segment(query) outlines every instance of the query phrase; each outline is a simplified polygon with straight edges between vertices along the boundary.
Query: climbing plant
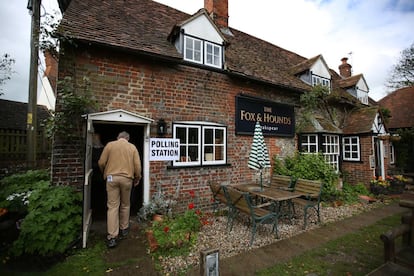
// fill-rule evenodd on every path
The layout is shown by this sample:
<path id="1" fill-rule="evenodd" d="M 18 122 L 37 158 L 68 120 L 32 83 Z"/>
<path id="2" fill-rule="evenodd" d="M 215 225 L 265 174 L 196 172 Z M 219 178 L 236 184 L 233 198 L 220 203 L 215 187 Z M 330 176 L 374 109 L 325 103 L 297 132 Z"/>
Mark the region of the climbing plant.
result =
<path id="1" fill-rule="evenodd" d="M 296 131 L 301 133 L 303 126 L 311 122 L 312 115 L 318 112 L 323 113 L 321 114 L 326 114 L 333 124 L 337 123 L 336 122 L 335 117 L 335 111 L 333 107 L 328 103 L 328 98 L 330 94 L 328 87 L 320 85 L 315 85 L 317 86 L 313 86 L 311 90 L 302 94 L 300 98 L 300 102 L 302 107 L 303 107 L 301 116 L 297 121 Z"/>
<path id="2" fill-rule="evenodd" d="M 85 76 L 80 84 L 73 82 L 71 77 L 65 77 L 63 80 L 58 82 L 59 92 L 58 90 L 59 100 L 56 110 L 46 123 L 46 133 L 49 138 L 55 138 L 56 136 L 69 141 L 75 138 L 81 137 L 83 120 L 82 119 L 82 115 L 88 113 L 98 107 L 96 102 L 90 91 L 90 84 L 88 79 Z"/>

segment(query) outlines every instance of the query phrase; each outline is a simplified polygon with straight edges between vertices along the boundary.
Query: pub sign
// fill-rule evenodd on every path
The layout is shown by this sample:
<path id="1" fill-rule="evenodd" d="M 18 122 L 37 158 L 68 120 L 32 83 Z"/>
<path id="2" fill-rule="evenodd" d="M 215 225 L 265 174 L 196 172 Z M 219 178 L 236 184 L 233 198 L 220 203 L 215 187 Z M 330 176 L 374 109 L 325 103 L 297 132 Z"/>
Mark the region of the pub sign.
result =
<path id="1" fill-rule="evenodd" d="M 236 116 L 235 120 L 236 124 L 236 134 L 247 135 L 253 135 L 254 131 L 255 123 L 258 122 L 261 124 L 263 135 L 268 136 L 294 136 L 295 127 L 294 108 L 292 105 L 282 104 L 243 95 L 238 95 L 236 98 Z"/>

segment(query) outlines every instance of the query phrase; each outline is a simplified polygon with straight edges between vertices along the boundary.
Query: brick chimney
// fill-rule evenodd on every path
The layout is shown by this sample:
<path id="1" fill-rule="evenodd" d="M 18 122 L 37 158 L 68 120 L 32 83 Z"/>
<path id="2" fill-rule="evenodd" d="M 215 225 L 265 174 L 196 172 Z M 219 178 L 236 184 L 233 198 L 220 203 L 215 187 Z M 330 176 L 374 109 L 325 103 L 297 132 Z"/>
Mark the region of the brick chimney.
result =
<path id="1" fill-rule="evenodd" d="M 228 28 L 228 0 L 204 0 L 204 7 L 207 11 L 215 23 L 220 27 Z"/>
<path id="2" fill-rule="evenodd" d="M 340 75 L 344 78 L 346 78 L 351 77 L 352 73 L 352 67 L 351 65 L 347 63 L 348 58 L 345 57 L 341 59 L 342 63 L 338 68 L 339 68 Z"/>

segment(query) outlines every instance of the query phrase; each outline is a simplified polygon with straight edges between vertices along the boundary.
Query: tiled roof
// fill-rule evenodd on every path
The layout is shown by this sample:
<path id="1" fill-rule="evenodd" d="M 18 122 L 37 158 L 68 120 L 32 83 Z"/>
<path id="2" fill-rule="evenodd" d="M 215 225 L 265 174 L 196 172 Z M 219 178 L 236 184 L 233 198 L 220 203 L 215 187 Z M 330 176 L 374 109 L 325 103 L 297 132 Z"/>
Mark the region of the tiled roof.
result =
<path id="1" fill-rule="evenodd" d="M 346 88 L 350 87 L 355 86 L 358 82 L 363 76 L 362 74 L 357 74 L 359 75 L 350 76 L 352 77 L 345 78 L 338 80 L 338 86 L 342 88 Z"/>
<path id="2" fill-rule="evenodd" d="M 0 129 L 26 130 L 27 126 L 27 114 L 28 108 L 27 103 L 18 102 L 6 100 L 0 100 L 0 118 L 2 118 L 0 121 Z M 50 116 L 46 106 L 37 105 L 37 125 L 39 129 L 42 122 Z"/>
<path id="3" fill-rule="evenodd" d="M 399 128 L 405 128 L 414 127 L 414 114 L 413 110 L 414 96 L 414 86 L 403 88 L 395 91 L 378 101 L 378 104 L 382 107 L 387 108 L 390 112 L 391 117 L 387 124 L 388 128 L 394 129 Z"/>
<path id="4" fill-rule="evenodd" d="M 345 134 L 371 133 L 373 124 L 376 116 L 378 112 L 378 107 L 367 107 L 363 108 L 358 108 L 353 110 L 348 116 L 344 125 L 343 132 Z"/>
<path id="5" fill-rule="evenodd" d="M 296 75 L 297 74 L 303 73 L 304 71 L 309 70 L 312 65 L 320 58 L 323 56 L 319 55 L 312 58 L 305 60 L 302 62 L 292 67 L 290 71 L 291 73 Z"/>
<path id="6" fill-rule="evenodd" d="M 182 60 L 182 56 L 168 39 L 171 32 L 176 25 L 190 18 L 190 15 L 150 0 L 131 1 L 117 0 L 72 0 L 63 17 L 60 28 L 60 34 L 82 41 L 100 44 L 140 53 L 150 54 L 171 59 Z M 306 60 L 304 57 L 237 30 L 229 28 L 233 36 L 224 35 L 229 43 L 225 51 L 226 70 L 231 73 L 267 82 L 299 91 L 308 91 L 311 87 L 289 72 L 290 68 Z"/>
<path id="7" fill-rule="evenodd" d="M 328 119 L 322 116 L 315 115 L 302 127 L 301 132 L 304 133 L 334 133 L 341 134 L 342 130 L 334 124 Z"/>

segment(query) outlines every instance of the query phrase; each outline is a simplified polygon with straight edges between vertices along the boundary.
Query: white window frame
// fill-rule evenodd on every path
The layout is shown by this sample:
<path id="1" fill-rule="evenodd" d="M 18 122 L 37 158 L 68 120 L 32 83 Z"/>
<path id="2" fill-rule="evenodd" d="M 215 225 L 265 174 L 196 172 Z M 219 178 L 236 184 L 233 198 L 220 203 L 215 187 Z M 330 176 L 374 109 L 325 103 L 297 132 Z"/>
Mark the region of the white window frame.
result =
<path id="1" fill-rule="evenodd" d="M 342 138 L 342 142 L 343 160 L 348 161 L 360 161 L 360 141 L 358 136 L 348 136 Z M 355 157 L 353 156 L 356 155 Z"/>
<path id="2" fill-rule="evenodd" d="M 301 152 L 305 153 L 306 154 L 311 153 L 315 153 L 319 152 L 318 134 L 304 134 L 302 135 L 301 136 Z M 311 137 L 315 138 L 315 142 L 311 142 Z M 311 147 L 315 147 L 315 151 L 313 151 L 312 152 Z M 304 143 L 303 139 L 306 138 L 306 140 Z"/>
<path id="3" fill-rule="evenodd" d="M 206 41 L 205 42 L 205 64 L 211 66 L 219 68 L 223 67 L 222 66 L 222 47 L 216 44 Z M 211 57 L 212 63 L 208 62 L 209 58 L 210 55 Z M 209 47 L 211 47 L 212 51 L 213 52 L 209 53 Z M 214 50 L 218 50 L 218 54 L 216 56 L 215 53 L 216 51 Z M 217 64 L 213 61 L 217 60 Z"/>
<path id="4" fill-rule="evenodd" d="M 325 161 L 333 167 L 338 173 L 339 169 L 339 136 L 337 135 L 324 134 L 323 136 L 322 143 L 322 151 L 325 158 Z"/>
<path id="5" fill-rule="evenodd" d="M 390 164 L 395 164 L 395 148 L 392 142 L 390 142 L 389 147 L 390 145 L 389 156 L 390 160 Z"/>
<path id="6" fill-rule="evenodd" d="M 224 126 L 210 123 L 206 122 L 187 122 L 185 123 L 173 123 L 173 138 L 179 139 L 177 136 L 177 130 L 180 128 L 186 130 L 186 139 L 184 143 L 180 140 L 180 160 L 173 161 L 173 167 L 191 166 L 218 165 L 226 164 L 227 156 L 227 128 Z M 223 141 L 219 142 L 213 139 L 212 143 L 205 144 L 206 137 L 205 130 L 213 130 L 213 137 L 214 139 L 217 130 L 223 131 Z M 196 143 L 188 143 L 189 139 L 188 133 L 190 129 L 196 129 L 197 131 L 198 138 Z M 189 152 L 189 147 L 197 147 L 197 153 L 198 159 L 193 161 Z M 218 160 L 215 160 L 216 154 L 219 147 L 222 147 L 222 159 Z M 212 155 L 208 156 L 205 153 L 206 147 L 213 147 Z M 184 148 L 185 154 L 181 157 L 181 153 Z"/>
<path id="7" fill-rule="evenodd" d="M 200 64 L 203 64 L 203 41 L 200 39 L 195 38 L 190 36 L 184 36 L 184 59 L 186 60 Z M 200 49 L 195 49 L 195 43 L 197 43 L 197 41 L 200 45 Z M 198 61 L 195 57 L 196 52 L 199 52 L 199 59 Z M 187 48 L 190 52 L 191 50 L 191 56 L 187 55 Z"/>
<path id="8" fill-rule="evenodd" d="M 311 80 L 312 86 L 316 86 L 316 85 L 320 84 L 320 85 L 328 88 L 329 92 L 331 91 L 331 80 L 320 76 L 315 74 L 311 73 Z"/>

